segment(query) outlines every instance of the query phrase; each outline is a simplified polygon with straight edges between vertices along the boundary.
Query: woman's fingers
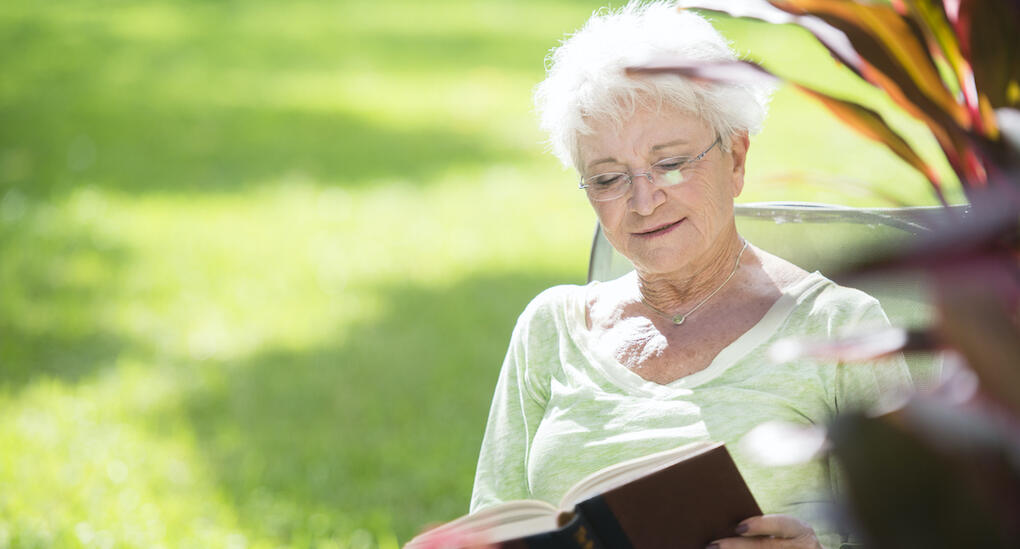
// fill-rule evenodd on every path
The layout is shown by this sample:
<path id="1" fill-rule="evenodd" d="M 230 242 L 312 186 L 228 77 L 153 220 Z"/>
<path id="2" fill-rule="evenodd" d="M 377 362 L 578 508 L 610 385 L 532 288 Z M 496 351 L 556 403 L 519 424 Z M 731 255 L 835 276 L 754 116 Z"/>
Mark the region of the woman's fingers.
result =
<path id="1" fill-rule="evenodd" d="M 786 515 L 763 515 L 745 520 L 738 525 L 736 532 L 740 536 L 716 540 L 709 545 L 708 549 L 816 549 L 820 547 L 813 529 L 806 523 L 796 518 Z"/>

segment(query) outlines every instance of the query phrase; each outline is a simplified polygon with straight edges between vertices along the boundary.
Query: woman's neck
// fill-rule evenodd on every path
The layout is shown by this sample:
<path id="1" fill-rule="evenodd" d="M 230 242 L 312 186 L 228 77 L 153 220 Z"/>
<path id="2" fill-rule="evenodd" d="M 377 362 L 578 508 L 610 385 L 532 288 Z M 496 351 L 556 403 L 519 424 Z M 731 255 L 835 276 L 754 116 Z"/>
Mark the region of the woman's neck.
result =
<path id="1" fill-rule="evenodd" d="M 703 258 L 691 263 L 683 272 L 652 276 L 637 274 L 637 283 L 641 298 L 645 304 L 662 313 L 672 314 L 685 313 L 718 290 L 737 268 L 737 259 L 740 255 L 745 242 L 735 231 L 720 240 L 724 243 L 712 247 Z"/>

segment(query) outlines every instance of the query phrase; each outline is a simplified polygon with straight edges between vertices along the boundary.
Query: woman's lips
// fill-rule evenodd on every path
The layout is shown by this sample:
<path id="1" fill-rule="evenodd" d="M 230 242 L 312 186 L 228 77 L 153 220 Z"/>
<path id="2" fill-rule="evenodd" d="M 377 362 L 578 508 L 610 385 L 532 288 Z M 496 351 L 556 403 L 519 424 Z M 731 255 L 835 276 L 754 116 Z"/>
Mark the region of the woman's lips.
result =
<path id="1" fill-rule="evenodd" d="M 666 224 L 665 224 L 644 232 L 632 233 L 635 236 L 641 238 L 653 238 L 667 234 L 671 232 L 683 222 L 687 218 L 683 218 L 675 222 Z"/>

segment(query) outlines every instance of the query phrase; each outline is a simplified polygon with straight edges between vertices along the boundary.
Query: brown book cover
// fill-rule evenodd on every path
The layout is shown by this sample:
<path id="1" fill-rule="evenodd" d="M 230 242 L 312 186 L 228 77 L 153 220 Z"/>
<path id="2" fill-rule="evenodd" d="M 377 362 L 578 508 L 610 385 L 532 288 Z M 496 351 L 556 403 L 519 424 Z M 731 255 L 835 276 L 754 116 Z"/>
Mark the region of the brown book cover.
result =
<path id="1" fill-rule="evenodd" d="M 404 549 L 454 549 L 477 546 L 498 547 L 502 549 L 702 549 L 712 540 L 735 535 L 735 527 L 745 519 L 762 513 L 723 443 L 697 443 L 609 467 L 582 480 L 570 490 L 558 510 L 548 503 L 528 501 L 511 502 L 464 517 L 419 536 L 409 542 Z"/>
<path id="2" fill-rule="evenodd" d="M 742 520 L 762 513 L 725 447 L 719 444 L 705 452 L 694 455 L 619 487 L 609 490 L 593 499 L 601 499 L 610 513 L 615 524 L 607 516 L 587 517 L 597 532 L 604 538 L 620 539 L 619 535 L 609 533 L 617 527 L 633 549 L 702 549 L 710 542 L 716 539 L 734 536 L 736 527 Z M 588 500 L 577 505 L 583 514 L 586 508 L 591 509 L 595 506 Z"/>

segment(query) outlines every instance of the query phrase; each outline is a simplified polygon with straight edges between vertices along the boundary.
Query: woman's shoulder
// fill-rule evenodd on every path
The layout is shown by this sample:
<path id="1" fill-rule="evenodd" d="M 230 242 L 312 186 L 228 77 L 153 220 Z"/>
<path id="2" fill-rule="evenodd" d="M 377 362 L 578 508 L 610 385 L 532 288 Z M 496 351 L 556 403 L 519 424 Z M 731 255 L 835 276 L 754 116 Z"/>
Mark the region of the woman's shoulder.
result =
<path id="1" fill-rule="evenodd" d="M 817 271 L 809 272 L 790 262 L 766 252 L 759 252 L 763 267 L 769 278 L 777 282 L 783 289 L 783 293 L 794 296 L 800 304 L 808 306 L 808 310 L 817 314 L 823 314 L 878 306 L 878 302 L 875 298 L 860 290 L 838 284 Z"/>
<path id="2" fill-rule="evenodd" d="M 574 310 L 583 304 L 591 284 L 585 286 L 574 284 L 562 284 L 550 287 L 542 291 L 530 301 L 522 312 L 518 320 L 518 324 L 525 324 L 537 321 L 550 321 L 567 316 Z"/>
<path id="3" fill-rule="evenodd" d="M 803 280 L 800 284 L 794 316 L 805 322 L 818 327 L 825 327 L 830 334 L 860 327 L 888 325 L 888 319 L 878 299 L 863 291 L 852 287 L 840 285 L 816 271 Z"/>
<path id="4" fill-rule="evenodd" d="M 560 284 L 545 289 L 535 296 L 529 303 L 524 311 L 554 309 L 573 302 L 579 299 L 583 300 L 587 290 L 591 285 L 584 286 L 575 284 Z"/>
<path id="5" fill-rule="evenodd" d="M 823 312 L 827 311 L 832 312 L 858 309 L 863 308 L 877 307 L 879 303 L 877 299 L 864 291 L 848 286 L 841 285 L 828 278 L 816 270 L 805 278 L 800 299 L 801 303 L 810 303 L 812 311 Z"/>
<path id="6" fill-rule="evenodd" d="M 519 317 L 517 324 L 518 328 L 533 326 L 543 326 L 561 331 L 575 332 L 589 329 L 592 315 L 610 314 L 618 308 L 621 301 L 636 291 L 635 275 L 632 271 L 617 279 L 606 281 L 593 281 L 584 285 L 572 284 L 557 285 L 544 290 L 531 300 Z"/>
<path id="7" fill-rule="evenodd" d="M 511 337 L 511 348 L 520 346 L 530 349 L 534 352 L 541 349 L 549 350 L 554 348 L 564 335 L 576 333 L 584 323 L 584 302 L 587 286 L 564 284 L 545 289 L 532 299 L 517 318 Z"/>

